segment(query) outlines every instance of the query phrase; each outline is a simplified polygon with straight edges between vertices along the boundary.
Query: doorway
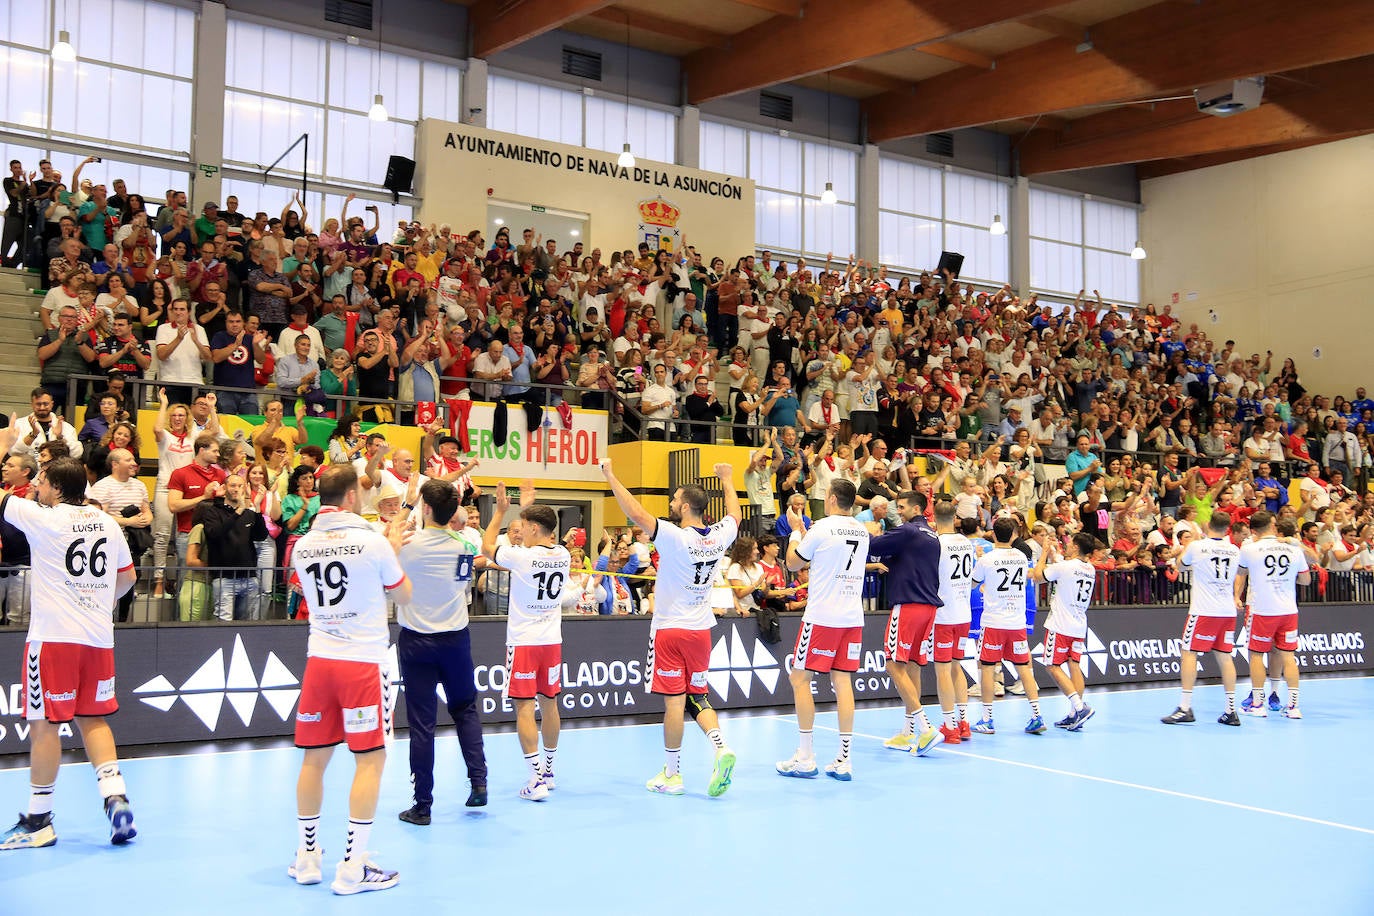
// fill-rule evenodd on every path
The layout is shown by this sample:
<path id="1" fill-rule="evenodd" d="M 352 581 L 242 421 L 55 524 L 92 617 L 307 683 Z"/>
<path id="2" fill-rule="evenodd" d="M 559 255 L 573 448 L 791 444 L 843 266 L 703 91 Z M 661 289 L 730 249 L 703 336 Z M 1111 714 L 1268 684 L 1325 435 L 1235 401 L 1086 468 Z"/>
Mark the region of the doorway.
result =
<path id="1" fill-rule="evenodd" d="M 591 250 L 586 241 L 589 232 L 590 214 L 526 203 L 492 200 L 488 202 L 486 239 L 494 239 L 497 231 L 503 228 L 508 229 L 513 247 L 521 245 L 523 229 L 532 228 L 537 238 L 556 240 L 558 255 L 571 251 L 576 243 L 583 242 L 586 249 Z M 576 271 L 578 265 L 572 263 L 571 268 Z"/>

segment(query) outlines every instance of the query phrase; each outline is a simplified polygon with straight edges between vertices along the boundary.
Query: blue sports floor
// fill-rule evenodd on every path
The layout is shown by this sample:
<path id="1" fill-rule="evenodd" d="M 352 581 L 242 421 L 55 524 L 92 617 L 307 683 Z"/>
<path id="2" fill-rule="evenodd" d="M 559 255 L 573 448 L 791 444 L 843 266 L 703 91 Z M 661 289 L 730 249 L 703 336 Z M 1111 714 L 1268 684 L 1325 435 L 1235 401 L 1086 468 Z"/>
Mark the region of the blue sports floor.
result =
<path id="1" fill-rule="evenodd" d="M 401 870 L 399 887 L 359 899 L 334 897 L 327 886 L 343 840 L 351 759 L 340 750 L 329 772 L 324 816 L 325 884 L 299 888 L 284 875 L 296 844 L 293 794 L 300 752 L 280 748 L 127 760 L 124 767 L 141 834 L 128 848 L 110 848 L 92 773 L 86 764 L 64 767 L 58 785 L 55 848 L 0 853 L 0 915 L 39 912 L 56 904 L 71 912 L 314 914 L 346 912 L 703 914 L 961 910 L 1026 914 L 1214 912 L 1242 905 L 1266 913 L 1370 914 L 1374 908 L 1374 781 L 1368 776 L 1374 749 L 1374 678 L 1306 680 L 1302 721 L 1245 718 L 1241 729 L 1218 726 L 1222 688 L 1203 686 L 1194 695 L 1199 724 L 1168 728 L 1157 721 L 1177 704 L 1176 688 L 1090 695 L 1098 714 L 1081 734 L 1022 735 L 1026 705 L 1021 697 L 998 701 L 998 734 L 917 758 L 887 750 L 879 742 L 899 727 L 900 713 L 886 708 L 858 712 L 853 783 L 781 778 L 772 767 L 795 747 L 795 725 L 789 716 L 731 717 L 723 727 L 740 760 L 731 790 L 720 800 L 705 797 L 710 757 L 700 730 L 689 731 L 683 755 L 687 797 L 655 797 L 642 785 L 662 764 L 659 726 L 565 729 L 558 758 L 558 789 L 545 804 L 524 803 L 514 794 L 526 776 L 514 734 L 488 736 L 492 804 L 480 814 L 468 813 L 455 739 L 442 738 L 434 824 L 426 829 L 400 823 L 394 815 L 409 804 L 405 740 L 393 747 L 372 844 L 382 865 Z M 28 787 L 23 760 L 0 772 L 0 797 L 9 813 L 25 807 Z M 815 751 L 822 764 L 837 746 L 834 712 L 819 716 Z M 1064 715 L 1063 699 L 1048 694 L 1046 719 Z"/>

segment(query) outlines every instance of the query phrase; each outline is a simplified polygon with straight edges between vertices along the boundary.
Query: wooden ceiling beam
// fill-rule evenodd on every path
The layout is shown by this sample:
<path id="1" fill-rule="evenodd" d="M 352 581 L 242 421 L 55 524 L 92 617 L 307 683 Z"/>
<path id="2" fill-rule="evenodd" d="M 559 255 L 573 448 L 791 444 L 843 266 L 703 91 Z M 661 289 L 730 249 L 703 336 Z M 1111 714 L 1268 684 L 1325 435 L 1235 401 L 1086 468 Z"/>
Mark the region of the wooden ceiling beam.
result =
<path id="1" fill-rule="evenodd" d="M 992 69 L 996 66 L 994 59 L 980 52 L 964 47 L 953 42 L 933 42 L 921 46 L 916 50 L 920 53 L 982 69 Z"/>
<path id="2" fill-rule="evenodd" d="M 1048 14 L 1039 14 L 1020 18 L 1018 23 L 1051 36 L 1077 41 L 1081 41 L 1085 33 L 1085 27 L 1073 22 Z"/>
<path id="3" fill-rule="evenodd" d="M 728 46 L 731 37 L 724 33 L 639 11 L 620 7 L 610 7 L 594 11 L 587 18 L 625 28 L 628 20 L 628 28 L 704 46 L 722 48 Z"/>
<path id="4" fill-rule="evenodd" d="M 907 0 L 808 0 L 800 17 L 777 16 L 734 36 L 729 49 L 704 49 L 684 57 L 689 103 L 695 104 L 848 66 L 879 55 L 949 41 L 960 34 L 1022 16 L 1045 11 L 1063 0 L 983 0 L 975 4 L 964 0 L 925 0 L 918 6 Z"/>
<path id="5" fill-rule="evenodd" d="M 894 91 L 908 88 L 912 85 L 911 81 L 873 70 L 858 66 L 845 66 L 831 71 L 831 75 L 835 78 L 859 83 L 886 91 Z"/>
<path id="6" fill-rule="evenodd" d="M 1020 170 L 1027 175 L 1120 164 L 1177 159 L 1292 143 L 1312 141 L 1374 130 L 1374 56 L 1320 66 L 1303 72 L 1304 82 L 1287 88 L 1279 97 L 1265 100 L 1257 109 L 1223 118 L 1198 112 L 1190 103 L 1174 103 L 1151 111 L 1109 112 L 1073 123 L 1061 132 L 1029 135 L 1019 148 Z"/>
<path id="7" fill-rule="evenodd" d="M 470 7 L 471 48 L 473 57 L 485 59 L 522 42 L 538 36 L 610 5 L 611 0 L 481 0 Z"/>
<path id="8" fill-rule="evenodd" d="M 871 143 L 1090 106 L 1114 104 L 1163 94 L 1173 88 L 1313 66 L 1374 53 L 1374 16 L 1369 15 L 1368 0 L 1328 0 L 1303 7 L 1301 39 L 1295 35 L 1291 0 L 1210 0 L 1202 4 L 1160 3 L 1092 26 L 1094 50 L 1076 54 L 1073 40 L 1059 37 L 1000 56 L 995 71 L 955 71 L 922 81 L 914 91 L 885 93 L 864 103 Z"/>
<path id="9" fill-rule="evenodd" d="M 737 4 L 757 9 L 768 11 L 780 16 L 799 17 L 802 12 L 802 0 L 734 0 Z"/>

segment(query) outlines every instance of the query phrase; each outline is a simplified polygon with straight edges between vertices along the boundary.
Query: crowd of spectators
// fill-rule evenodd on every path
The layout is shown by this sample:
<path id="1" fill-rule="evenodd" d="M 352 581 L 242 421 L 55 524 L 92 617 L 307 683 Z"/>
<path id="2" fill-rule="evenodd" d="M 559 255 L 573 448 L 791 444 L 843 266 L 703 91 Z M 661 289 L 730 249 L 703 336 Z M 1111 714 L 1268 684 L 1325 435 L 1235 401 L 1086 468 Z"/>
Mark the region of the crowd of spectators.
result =
<path id="1" fill-rule="evenodd" d="M 543 407 L 567 402 L 609 411 L 619 436 L 696 443 L 729 442 L 752 449 L 745 480 L 755 518 L 752 543 L 741 542 L 722 588 L 722 612 L 749 611 L 804 584 L 776 574 L 774 536 L 787 536 L 787 505 L 815 512 L 832 479 L 846 477 L 860 488 L 857 509 L 876 531 L 896 523 L 895 497 L 908 488 L 954 499 L 962 523 L 977 533 L 1004 515 L 1061 536 L 1087 529 L 1099 539 L 1098 568 L 1176 574 L 1175 557 L 1215 509 L 1226 509 L 1241 540 L 1248 514 L 1261 508 L 1300 517 L 1311 561 L 1333 571 L 1374 569 L 1374 496 L 1368 492 L 1374 403 L 1360 386 L 1349 400 L 1308 391 L 1293 360 L 1219 340 L 1153 306 L 1128 310 L 1082 292 L 1073 303 L 1046 303 L 1002 289 L 977 289 L 945 272 L 900 278 L 862 260 L 778 261 L 769 254 L 706 258 L 685 240 L 679 251 L 603 250 L 503 226 L 494 236 L 407 221 L 384 233 L 373 207 L 350 216 L 354 197 L 315 230 L 298 199 L 276 217 L 241 210 L 233 197 L 190 214 L 184 192 L 169 189 L 154 213 L 139 194 L 73 177 L 71 192 L 46 161 L 28 177 L 12 163 L 25 200 L 42 204 L 41 267 L 48 281 L 38 353 L 43 369 L 31 416 L 17 419 L 4 484 L 24 490 L 46 453 L 85 454 L 95 487 L 139 449 L 133 415 L 141 405 L 157 406 L 158 488 L 150 506 L 108 500 L 130 528 L 151 527 L 150 565 L 157 570 L 219 560 L 227 516 L 205 528 L 194 516 L 202 502 L 256 512 L 264 523 L 237 550 L 247 584 L 207 589 L 199 598 L 178 584 L 183 616 L 270 614 L 266 597 L 282 589 L 270 576 L 313 517 L 313 470 L 338 459 L 358 463 L 374 498 L 400 488 L 400 506 L 422 471 L 456 481 L 469 502 L 478 492 L 442 423 L 429 424 L 419 459 L 359 433 L 359 421 L 414 421 L 416 405 L 469 397 L 523 406 L 531 430 L 543 421 Z M 590 576 L 582 607 L 642 610 L 644 581 Z M 633 532 L 602 536 L 598 559 L 617 571 L 652 567 Z M 337 417 L 339 450 L 306 446 L 301 417 Z M 99 375 L 80 430 L 70 422 L 69 379 Z M 226 440 L 218 424 L 219 413 L 266 417 L 251 436 Z M 152 594 L 171 596 L 157 576 Z"/>

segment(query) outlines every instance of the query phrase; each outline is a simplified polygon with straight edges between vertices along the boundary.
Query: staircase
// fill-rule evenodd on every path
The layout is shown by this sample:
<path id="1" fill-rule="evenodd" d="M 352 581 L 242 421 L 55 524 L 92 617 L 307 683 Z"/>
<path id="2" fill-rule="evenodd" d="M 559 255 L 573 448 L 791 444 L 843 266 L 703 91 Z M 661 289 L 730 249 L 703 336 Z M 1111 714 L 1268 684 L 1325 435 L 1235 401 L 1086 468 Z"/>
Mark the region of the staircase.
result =
<path id="1" fill-rule="evenodd" d="M 0 269 L 0 413 L 7 417 L 12 413 L 27 414 L 30 410 L 29 392 L 38 385 L 40 374 L 36 343 L 43 330 L 37 311 L 41 300 L 33 291 L 40 283 L 39 275 L 20 270 Z"/>

